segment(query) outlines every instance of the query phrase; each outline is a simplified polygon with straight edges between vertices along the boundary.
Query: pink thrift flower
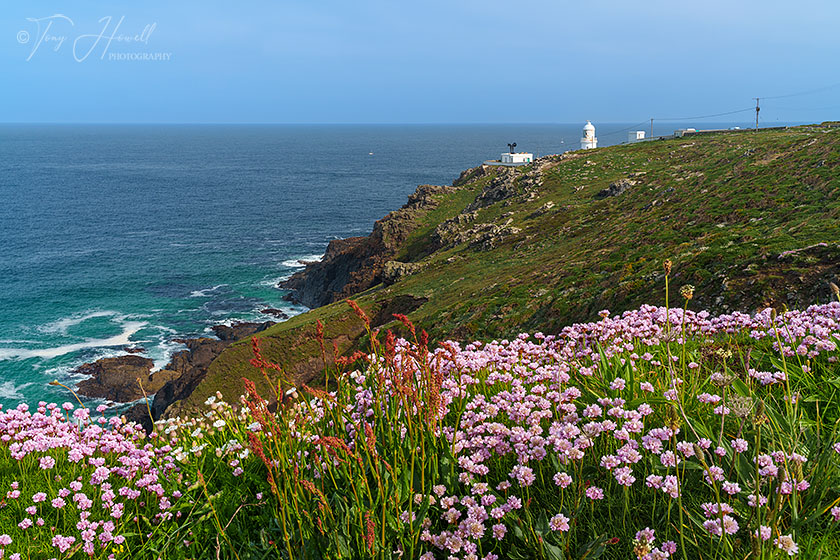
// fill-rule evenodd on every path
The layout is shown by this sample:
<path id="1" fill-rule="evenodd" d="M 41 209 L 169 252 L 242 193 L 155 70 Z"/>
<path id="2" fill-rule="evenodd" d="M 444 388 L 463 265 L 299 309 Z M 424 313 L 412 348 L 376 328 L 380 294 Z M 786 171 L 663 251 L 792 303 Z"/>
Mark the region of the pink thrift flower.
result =
<path id="1" fill-rule="evenodd" d="M 592 500 L 600 500 L 604 498 L 604 492 L 601 488 L 594 486 L 588 487 L 585 493 L 588 498 Z"/>
<path id="2" fill-rule="evenodd" d="M 786 535 L 782 535 L 776 538 L 774 542 L 779 549 L 783 551 L 788 553 L 789 556 L 793 556 L 799 552 L 798 545 L 794 541 L 790 534 Z"/>
<path id="3" fill-rule="evenodd" d="M 559 472 L 554 475 L 553 479 L 556 485 L 560 486 L 562 488 L 566 488 L 571 484 L 572 480 L 571 476 L 564 472 Z"/>
<path id="4" fill-rule="evenodd" d="M 553 531 L 558 531 L 565 532 L 569 530 L 569 518 L 568 518 L 562 514 L 556 514 L 549 522 L 549 528 Z"/>

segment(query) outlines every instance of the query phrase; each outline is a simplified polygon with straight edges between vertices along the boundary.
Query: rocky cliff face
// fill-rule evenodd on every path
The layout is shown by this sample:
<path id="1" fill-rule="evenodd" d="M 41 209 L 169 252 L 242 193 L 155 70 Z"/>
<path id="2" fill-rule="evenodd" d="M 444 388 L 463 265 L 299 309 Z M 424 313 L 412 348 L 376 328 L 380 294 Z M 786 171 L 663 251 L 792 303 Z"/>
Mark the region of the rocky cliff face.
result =
<path id="1" fill-rule="evenodd" d="M 421 185 L 409 198 L 405 205 L 375 223 L 371 234 L 365 237 L 355 237 L 331 241 L 321 262 L 307 264 L 305 269 L 296 273 L 289 279 L 279 284 L 280 288 L 291 290 L 288 298 L 311 308 L 322 306 L 343 299 L 372 287 L 382 281 L 385 264 L 396 256 L 411 232 L 417 228 L 419 219 L 438 204 L 433 195 L 454 191 L 458 187 Z"/>

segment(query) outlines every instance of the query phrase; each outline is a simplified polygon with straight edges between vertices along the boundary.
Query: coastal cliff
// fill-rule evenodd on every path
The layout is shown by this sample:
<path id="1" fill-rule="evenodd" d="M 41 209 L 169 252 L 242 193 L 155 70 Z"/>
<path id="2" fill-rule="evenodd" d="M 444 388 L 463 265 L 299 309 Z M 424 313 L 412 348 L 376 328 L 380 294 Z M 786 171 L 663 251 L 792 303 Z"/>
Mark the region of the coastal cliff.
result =
<path id="1" fill-rule="evenodd" d="M 422 185 L 409 198 L 405 205 L 375 223 L 371 234 L 365 237 L 354 237 L 330 241 L 324 256 L 320 262 L 308 263 L 305 268 L 279 284 L 280 288 L 290 290 L 289 299 L 311 308 L 318 307 L 341 300 L 367 289 L 381 282 L 386 263 L 396 255 L 411 232 L 415 230 L 420 218 L 438 206 L 435 195 L 452 192 L 455 187 Z"/>
<path id="2" fill-rule="evenodd" d="M 840 129 L 816 125 L 769 131 L 724 132 L 689 138 L 654 141 L 543 157 L 526 166 L 511 168 L 482 165 L 466 171 L 449 187 L 421 186 L 405 206 L 376 223 L 370 236 L 334 241 L 321 262 L 313 263 L 282 285 L 297 300 L 315 309 L 258 333 L 265 357 L 279 363 L 294 383 L 318 383 L 325 364 L 314 336 L 316 319 L 324 323 L 327 346 L 346 352 L 366 348 L 365 328 L 342 300 L 352 295 L 372 319 L 373 328 L 401 330 L 392 313 L 404 313 L 433 339 L 471 340 L 511 337 L 524 330 L 558 332 L 571 322 L 595 320 L 604 308 L 615 314 L 645 304 L 664 304 L 662 260 L 674 260 L 671 301 L 678 301 L 678 288 L 689 283 L 695 288 L 692 304 L 714 312 L 751 312 L 768 307 L 801 307 L 831 300 L 831 284 L 840 282 Z M 162 413 L 166 416 L 185 413 L 218 390 L 234 402 L 242 392 L 241 377 L 248 377 L 267 390 L 261 375 L 249 365 L 250 346 L 242 340 L 228 346 L 214 359 L 192 393 Z"/>

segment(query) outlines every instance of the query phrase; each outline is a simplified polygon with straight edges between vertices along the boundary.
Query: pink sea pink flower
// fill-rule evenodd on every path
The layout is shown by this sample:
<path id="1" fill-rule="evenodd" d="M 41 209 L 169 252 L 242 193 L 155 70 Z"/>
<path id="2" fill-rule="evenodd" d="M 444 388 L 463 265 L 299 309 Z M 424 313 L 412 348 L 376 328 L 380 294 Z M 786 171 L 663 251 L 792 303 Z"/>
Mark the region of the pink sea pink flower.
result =
<path id="1" fill-rule="evenodd" d="M 774 544 L 781 550 L 788 553 L 789 556 L 793 556 L 799 552 L 798 545 L 797 545 L 790 534 L 786 535 L 781 535 L 774 540 Z"/>
<path id="2" fill-rule="evenodd" d="M 732 440 L 732 446 L 733 450 L 737 453 L 742 453 L 748 450 L 749 446 L 748 442 L 746 440 L 739 438 Z"/>
<path id="3" fill-rule="evenodd" d="M 655 531 L 646 526 L 646 528 L 637 532 L 635 536 L 636 539 L 647 543 L 651 543 L 655 541 Z"/>
<path id="4" fill-rule="evenodd" d="M 561 488 L 565 488 L 569 486 L 572 482 L 572 477 L 566 473 L 560 472 L 554 475 L 553 479 L 556 485 L 560 486 Z"/>
<path id="5" fill-rule="evenodd" d="M 738 483 L 726 481 L 722 485 L 723 491 L 730 495 L 732 495 L 740 493 L 741 489 Z"/>
<path id="6" fill-rule="evenodd" d="M 550 519 L 549 524 L 549 528 L 553 531 L 558 531 L 565 532 L 569 530 L 569 518 L 568 518 L 562 514 L 557 514 Z"/>
<path id="7" fill-rule="evenodd" d="M 602 489 L 598 487 L 594 486 L 590 486 L 590 487 L 586 489 L 585 493 L 588 498 L 592 500 L 600 500 L 604 498 L 604 493 Z"/>
<path id="8" fill-rule="evenodd" d="M 52 538 L 52 545 L 57 548 L 62 554 L 68 550 L 76 540 L 74 536 L 63 536 L 59 534 Z"/>

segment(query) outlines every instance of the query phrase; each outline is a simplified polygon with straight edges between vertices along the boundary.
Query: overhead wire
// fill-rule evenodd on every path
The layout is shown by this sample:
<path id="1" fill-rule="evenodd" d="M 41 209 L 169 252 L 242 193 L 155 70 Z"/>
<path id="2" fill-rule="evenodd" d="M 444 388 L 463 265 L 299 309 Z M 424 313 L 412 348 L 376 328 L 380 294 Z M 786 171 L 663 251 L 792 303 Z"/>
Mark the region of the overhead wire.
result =
<path id="1" fill-rule="evenodd" d="M 837 83 L 805 91 L 787 94 L 774 96 L 760 97 L 761 100 L 777 99 L 793 97 L 808 95 L 835 88 L 840 86 L 840 82 Z"/>

